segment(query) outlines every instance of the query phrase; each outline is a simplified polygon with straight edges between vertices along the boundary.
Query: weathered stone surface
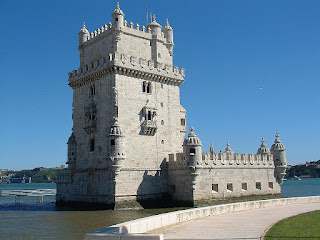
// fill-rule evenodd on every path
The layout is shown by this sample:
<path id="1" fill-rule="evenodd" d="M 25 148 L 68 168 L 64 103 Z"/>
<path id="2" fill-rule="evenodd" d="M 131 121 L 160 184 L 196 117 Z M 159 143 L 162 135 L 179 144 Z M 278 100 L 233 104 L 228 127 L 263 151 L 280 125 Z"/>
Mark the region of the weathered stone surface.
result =
<path id="1" fill-rule="evenodd" d="M 279 194 L 286 166 L 285 148 L 277 136 L 271 152 L 263 142 L 257 154 L 241 154 L 232 152 L 229 142 L 224 153 L 214 153 L 213 144 L 208 152 L 203 152 L 201 140 L 195 135 L 193 127 L 188 137 L 184 140 L 186 132 L 186 111 L 180 104 L 180 86 L 184 81 L 186 71 L 173 65 L 173 31 L 168 21 L 163 29 L 154 17 L 151 23 L 146 27 L 126 22 L 122 11 L 118 5 L 112 16 L 111 22 L 90 33 L 84 24 L 79 33 L 80 67 L 69 73 L 69 85 L 73 90 L 72 116 L 73 122 L 72 134 L 68 141 L 68 171 L 60 174 L 57 183 L 57 204 L 75 205 L 91 204 L 100 208 L 111 208 L 138 201 L 144 207 L 158 199 L 166 199 L 165 203 L 173 201 L 192 206 L 196 201 L 204 199 L 217 199 L 255 195 Z"/>

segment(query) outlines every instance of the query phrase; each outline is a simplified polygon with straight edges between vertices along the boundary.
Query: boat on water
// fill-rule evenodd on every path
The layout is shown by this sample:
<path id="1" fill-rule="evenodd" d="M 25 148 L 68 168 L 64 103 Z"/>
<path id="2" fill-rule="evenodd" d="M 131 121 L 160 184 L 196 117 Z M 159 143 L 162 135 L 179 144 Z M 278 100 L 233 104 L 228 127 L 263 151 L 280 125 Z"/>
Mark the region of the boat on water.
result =
<path id="1" fill-rule="evenodd" d="M 301 177 L 295 176 L 292 178 L 290 179 L 294 180 L 301 180 Z"/>

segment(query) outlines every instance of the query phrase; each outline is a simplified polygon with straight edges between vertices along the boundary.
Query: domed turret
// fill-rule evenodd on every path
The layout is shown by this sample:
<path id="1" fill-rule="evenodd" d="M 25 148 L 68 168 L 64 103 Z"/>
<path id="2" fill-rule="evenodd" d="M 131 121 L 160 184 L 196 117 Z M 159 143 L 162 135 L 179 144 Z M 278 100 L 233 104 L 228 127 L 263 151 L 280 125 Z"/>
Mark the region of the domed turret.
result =
<path id="1" fill-rule="evenodd" d="M 174 47 L 173 38 L 173 30 L 171 26 L 169 24 L 168 19 L 166 19 L 166 25 L 163 30 L 164 36 L 166 39 L 166 46 L 168 49 L 171 56 L 173 52 L 173 45 Z"/>
<path id="2" fill-rule="evenodd" d="M 125 16 L 122 10 L 120 8 L 119 3 L 118 1 L 116 9 L 113 11 L 112 16 L 111 14 L 113 20 L 112 25 L 115 28 L 119 30 L 120 29 L 124 26 L 124 16 Z"/>
<path id="3" fill-rule="evenodd" d="M 76 139 L 74 133 L 72 133 L 68 140 L 67 144 L 68 146 L 68 157 L 67 161 L 68 167 L 70 170 L 74 170 L 76 166 L 76 156 L 77 144 Z"/>
<path id="4" fill-rule="evenodd" d="M 279 138 L 279 135 L 277 131 L 275 138 L 276 136 L 274 143 L 271 148 L 271 152 L 273 156 L 274 163 L 275 165 L 277 178 L 280 184 L 282 184 L 285 174 L 287 166 L 286 159 L 286 151 L 285 146 L 284 146 Z"/>
<path id="5" fill-rule="evenodd" d="M 272 144 L 271 151 L 273 151 L 286 150 L 284 145 L 282 143 L 280 139 L 279 140 L 279 135 L 277 131 L 275 138 L 276 136 L 276 138 L 273 145 Z"/>
<path id="6" fill-rule="evenodd" d="M 202 157 L 202 145 L 201 141 L 196 135 L 194 132 L 194 128 L 192 126 L 190 129 L 190 132 L 187 138 L 186 137 L 183 144 L 184 150 L 184 155 L 186 159 L 187 164 L 191 166 L 194 166 L 201 165 Z"/>
<path id="7" fill-rule="evenodd" d="M 157 35 L 159 37 L 161 36 L 161 32 L 162 26 L 160 24 L 156 22 L 156 18 L 154 14 L 153 13 L 152 22 L 146 27 L 150 27 L 151 31 L 152 36 L 153 35 Z"/>
<path id="8" fill-rule="evenodd" d="M 232 149 L 231 149 L 229 141 L 227 142 L 227 146 L 225 150 L 225 153 L 233 153 Z"/>
<path id="9" fill-rule="evenodd" d="M 85 22 L 84 22 L 82 27 L 79 33 L 78 32 L 79 40 L 79 46 L 80 46 L 85 42 L 86 42 L 88 38 L 90 35 L 88 30 L 86 29 Z"/>
<path id="10" fill-rule="evenodd" d="M 114 123 L 110 129 L 109 133 L 110 147 L 110 158 L 112 161 L 112 169 L 115 175 L 116 176 L 119 172 L 122 166 L 122 163 L 125 158 L 125 155 L 123 145 L 123 135 L 117 118 L 116 117 Z"/>
<path id="11" fill-rule="evenodd" d="M 257 151 L 257 154 L 270 154 L 270 150 L 269 149 L 265 143 L 264 138 L 262 138 L 261 142 L 262 142 L 260 147 Z"/>

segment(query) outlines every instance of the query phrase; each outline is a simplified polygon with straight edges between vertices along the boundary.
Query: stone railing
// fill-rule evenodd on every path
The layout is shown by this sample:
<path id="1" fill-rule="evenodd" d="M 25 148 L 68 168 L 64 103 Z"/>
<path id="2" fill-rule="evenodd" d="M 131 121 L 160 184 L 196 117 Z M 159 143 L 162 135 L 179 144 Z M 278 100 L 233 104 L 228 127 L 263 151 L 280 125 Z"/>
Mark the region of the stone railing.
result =
<path id="1" fill-rule="evenodd" d="M 56 182 L 59 183 L 69 183 L 71 181 L 71 177 L 70 172 L 69 170 L 63 170 L 57 173 L 57 177 Z"/>
<path id="2" fill-rule="evenodd" d="M 307 197 L 287 198 L 264 200 L 244 202 L 235 203 L 203 207 L 184 210 L 167 213 L 148 217 L 127 222 L 119 224 L 87 234 L 85 236 L 85 240 L 96 240 L 100 239 L 109 240 L 132 240 L 136 239 L 161 240 L 163 239 L 163 234 L 143 234 L 145 233 L 160 228 L 187 221 L 234 212 L 263 208 L 274 207 L 295 204 L 320 203 L 320 196 L 315 196 L 313 197 Z"/>

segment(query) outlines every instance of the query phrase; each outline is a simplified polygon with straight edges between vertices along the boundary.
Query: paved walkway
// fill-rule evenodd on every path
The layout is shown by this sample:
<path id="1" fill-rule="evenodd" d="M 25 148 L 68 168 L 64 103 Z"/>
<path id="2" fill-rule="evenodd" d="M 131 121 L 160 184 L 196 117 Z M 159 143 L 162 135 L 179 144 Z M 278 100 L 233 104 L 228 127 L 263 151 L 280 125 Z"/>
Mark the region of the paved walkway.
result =
<path id="1" fill-rule="evenodd" d="M 259 239 L 268 227 L 277 222 L 285 218 L 299 214 L 320 209 L 320 203 L 312 203 L 308 204 L 295 204 L 283 206 L 258 209 L 231 213 L 190 221 L 155 230 L 148 233 L 164 233 L 164 239 L 182 239 L 186 240 L 193 239 L 247 239 L 249 238 L 254 239 Z"/>

